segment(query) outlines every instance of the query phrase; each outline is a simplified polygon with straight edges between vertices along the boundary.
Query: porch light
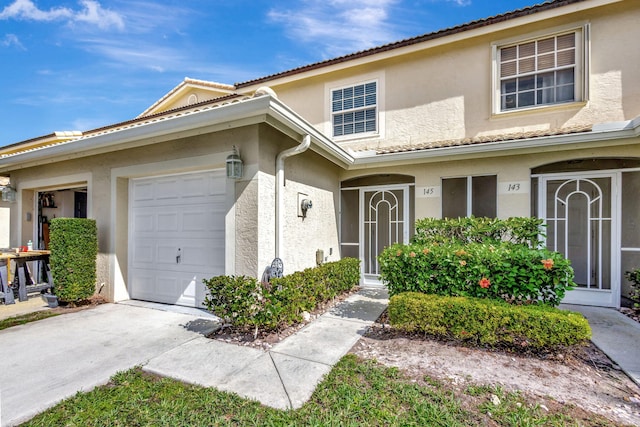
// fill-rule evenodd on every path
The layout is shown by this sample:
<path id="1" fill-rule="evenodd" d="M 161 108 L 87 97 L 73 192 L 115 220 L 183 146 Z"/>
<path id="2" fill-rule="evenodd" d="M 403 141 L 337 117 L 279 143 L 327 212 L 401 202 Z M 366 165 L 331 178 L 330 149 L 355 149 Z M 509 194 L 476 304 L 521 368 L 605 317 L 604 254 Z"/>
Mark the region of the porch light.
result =
<path id="1" fill-rule="evenodd" d="M 233 179 L 238 179 L 242 178 L 243 172 L 243 162 L 238 153 L 236 146 L 234 144 L 233 149 L 233 153 L 226 158 L 226 177 Z"/>
<path id="2" fill-rule="evenodd" d="M 2 201 L 5 202 L 15 202 L 16 200 L 16 189 L 10 186 L 11 185 L 7 185 L 2 188 Z"/>

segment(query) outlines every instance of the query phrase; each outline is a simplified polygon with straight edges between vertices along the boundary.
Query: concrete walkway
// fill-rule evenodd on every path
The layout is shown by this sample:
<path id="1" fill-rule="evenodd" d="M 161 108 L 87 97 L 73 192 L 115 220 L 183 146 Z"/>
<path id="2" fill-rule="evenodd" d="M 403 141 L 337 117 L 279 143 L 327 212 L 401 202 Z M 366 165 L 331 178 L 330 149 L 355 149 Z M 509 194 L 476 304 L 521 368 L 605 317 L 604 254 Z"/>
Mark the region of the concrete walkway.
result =
<path id="1" fill-rule="evenodd" d="M 0 425 L 4 427 L 18 424 L 79 391 L 86 391 L 105 383 L 116 373 L 145 363 L 150 359 L 201 336 L 192 326 L 202 320 L 192 315 L 168 312 L 119 304 L 105 304 L 92 309 L 50 318 L 0 331 L 0 359 L 2 363 L 0 373 Z"/>
<path id="2" fill-rule="evenodd" d="M 614 309 L 585 306 L 562 304 L 560 308 L 582 313 L 587 318 L 592 330 L 592 342 L 623 370 L 636 384 L 640 387 L 640 323 L 636 322 Z"/>
<path id="3" fill-rule="evenodd" d="M 0 358 L 2 365 L 0 372 L 0 427 L 17 425 L 79 391 L 86 391 L 106 383 L 115 373 L 140 365 L 147 371 L 189 382 L 237 393 L 242 396 L 258 400 L 266 405 L 283 409 L 300 407 L 312 394 L 317 384 L 331 368 L 357 341 L 366 329 L 387 306 L 387 295 L 385 289 L 363 289 L 267 352 L 208 339 L 202 336 L 212 329 L 212 316 L 197 309 L 177 309 L 182 312 L 167 311 L 167 306 L 135 302 L 102 305 L 92 309 L 50 318 L 0 331 Z"/>
<path id="4" fill-rule="evenodd" d="M 359 339 L 366 330 L 386 308 L 388 301 L 386 289 L 378 288 L 370 288 L 361 290 L 320 317 L 295 334 L 278 343 L 269 352 L 203 338 L 193 340 L 151 360 L 142 368 L 146 371 L 188 382 L 235 393 L 278 409 L 299 408 L 310 398 L 317 384 Z"/>

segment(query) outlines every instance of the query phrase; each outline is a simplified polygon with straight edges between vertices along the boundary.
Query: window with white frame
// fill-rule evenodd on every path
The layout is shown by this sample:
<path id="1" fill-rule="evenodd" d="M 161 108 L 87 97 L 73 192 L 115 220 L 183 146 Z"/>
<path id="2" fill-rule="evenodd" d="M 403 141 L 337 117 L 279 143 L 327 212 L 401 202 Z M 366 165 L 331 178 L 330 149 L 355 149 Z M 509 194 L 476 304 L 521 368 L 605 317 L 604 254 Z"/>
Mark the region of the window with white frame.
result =
<path id="1" fill-rule="evenodd" d="M 498 47 L 497 61 L 499 86 L 499 111 L 508 111 L 525 108 L 571 102 L 581 100 L 582 74 L 580 65 L 582 56 L 581 31 L 573 31 Z"/>
<path id="2" fill-rule="evenodd" d="M 378 90 L 376 81 L 364 83 L 331 90 L 331 120 L 334 137 L 339 137 L 360 134 L 375 133 L 378 129 L 377 123 L 378 109 Z"/>
<path id="3" fill-rule="evenodd" d="M 472 215 L 476 217 L 484 217 L 495 218 L 497 215 L 497 175 L 487 175 L 485 176 L 471 176 L 452 178 L 442 178 L 442 218 L 450 218 L 467 217 Z"/>

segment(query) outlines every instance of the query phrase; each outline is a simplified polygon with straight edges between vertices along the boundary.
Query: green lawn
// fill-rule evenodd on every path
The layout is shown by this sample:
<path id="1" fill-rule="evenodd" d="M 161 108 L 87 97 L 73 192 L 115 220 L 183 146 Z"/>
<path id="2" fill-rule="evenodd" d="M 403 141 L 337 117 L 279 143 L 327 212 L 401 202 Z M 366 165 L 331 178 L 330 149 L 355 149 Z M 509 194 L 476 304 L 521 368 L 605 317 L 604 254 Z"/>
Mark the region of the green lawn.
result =
<path id="1" fill-rule="evenodd" d="M 5 319 L 0 320 L 0 330 L 2 330 L 11 327 L 28 323 L 59 315 L 62 313 L 60 313 L 44 310 L 16 316 Z"/>
<path id="2" fill-rule="evenodd" d="M 420 383 L 409 381 L 397 369 L 383 367 L 374 361 L 362 360 L 348 354 L 334 368 L 316 390 L 310 401 L 298 410 L 283 411 L 269 408 L 229 393 L 204 388 L 150 375 L 137 368 L 115 375 L 109 384 L 87 393 L 79 393 L 36 417 L 25 425 L 34 426 L 208 426 L 228 425 L 249 426 L 479 426 L 491 425 L 512 426 L 614 426 L 599 416 L 582 416 L 578 419 L 571 419 L 572 407 L 562 407 L 563 414 L 554 410 L 549 411 L 529 403 L 518 393 L 505 393 L 499 388 L 483 386 L 472 387 L 458 393 L 445 384 L 426 378 Z M 500 399 L 498 406 L 491 402 L 495 395 Z"/>

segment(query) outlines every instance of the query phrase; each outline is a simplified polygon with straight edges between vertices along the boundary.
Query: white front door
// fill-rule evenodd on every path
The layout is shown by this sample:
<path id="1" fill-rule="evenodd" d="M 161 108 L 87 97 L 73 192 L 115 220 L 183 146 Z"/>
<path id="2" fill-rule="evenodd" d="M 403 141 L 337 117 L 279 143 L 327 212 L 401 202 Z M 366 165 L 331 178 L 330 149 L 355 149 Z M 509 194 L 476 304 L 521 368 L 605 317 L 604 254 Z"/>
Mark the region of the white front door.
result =
<path id="1" fill-rule="evenodd" d="M 131 298 L 164 303 L 201 307 L 205 294 L 205 288 L 201 280 L 225 273 L 225 192 L 226 181 L 224 170 L 129 180 L 129 276 L 128 287 Z"/>
<path id="2" fill-rule="evenodd" d="M 552 175 L 542 176 L 539 195 L 540 205 L 539 217 L 546 219 L 546 245 L 549 250 L 560 252 L 570 261 L 575 274 L 576 289 L 568 292 L 563 300 L 564 303 L 616 307 L 620 296 L 619 283 L 619 263 L 616 257 L 619 251 L 616 196 L 617 188 L 617 175 L 610 173 L 591 173 L 571 175 Z"/>
<path id="3" fill-rule="evenodd" d="M 384 248 L 396 243 L 409 243 L 409 188 L 406 184 L 380 187 L 360 189 L 360 218 L 362 218 L 360 232 L 360 258 L 362 263 L 363 277 L 364 284 L 379 284 L 379 266 L 377 258 Z"/>

